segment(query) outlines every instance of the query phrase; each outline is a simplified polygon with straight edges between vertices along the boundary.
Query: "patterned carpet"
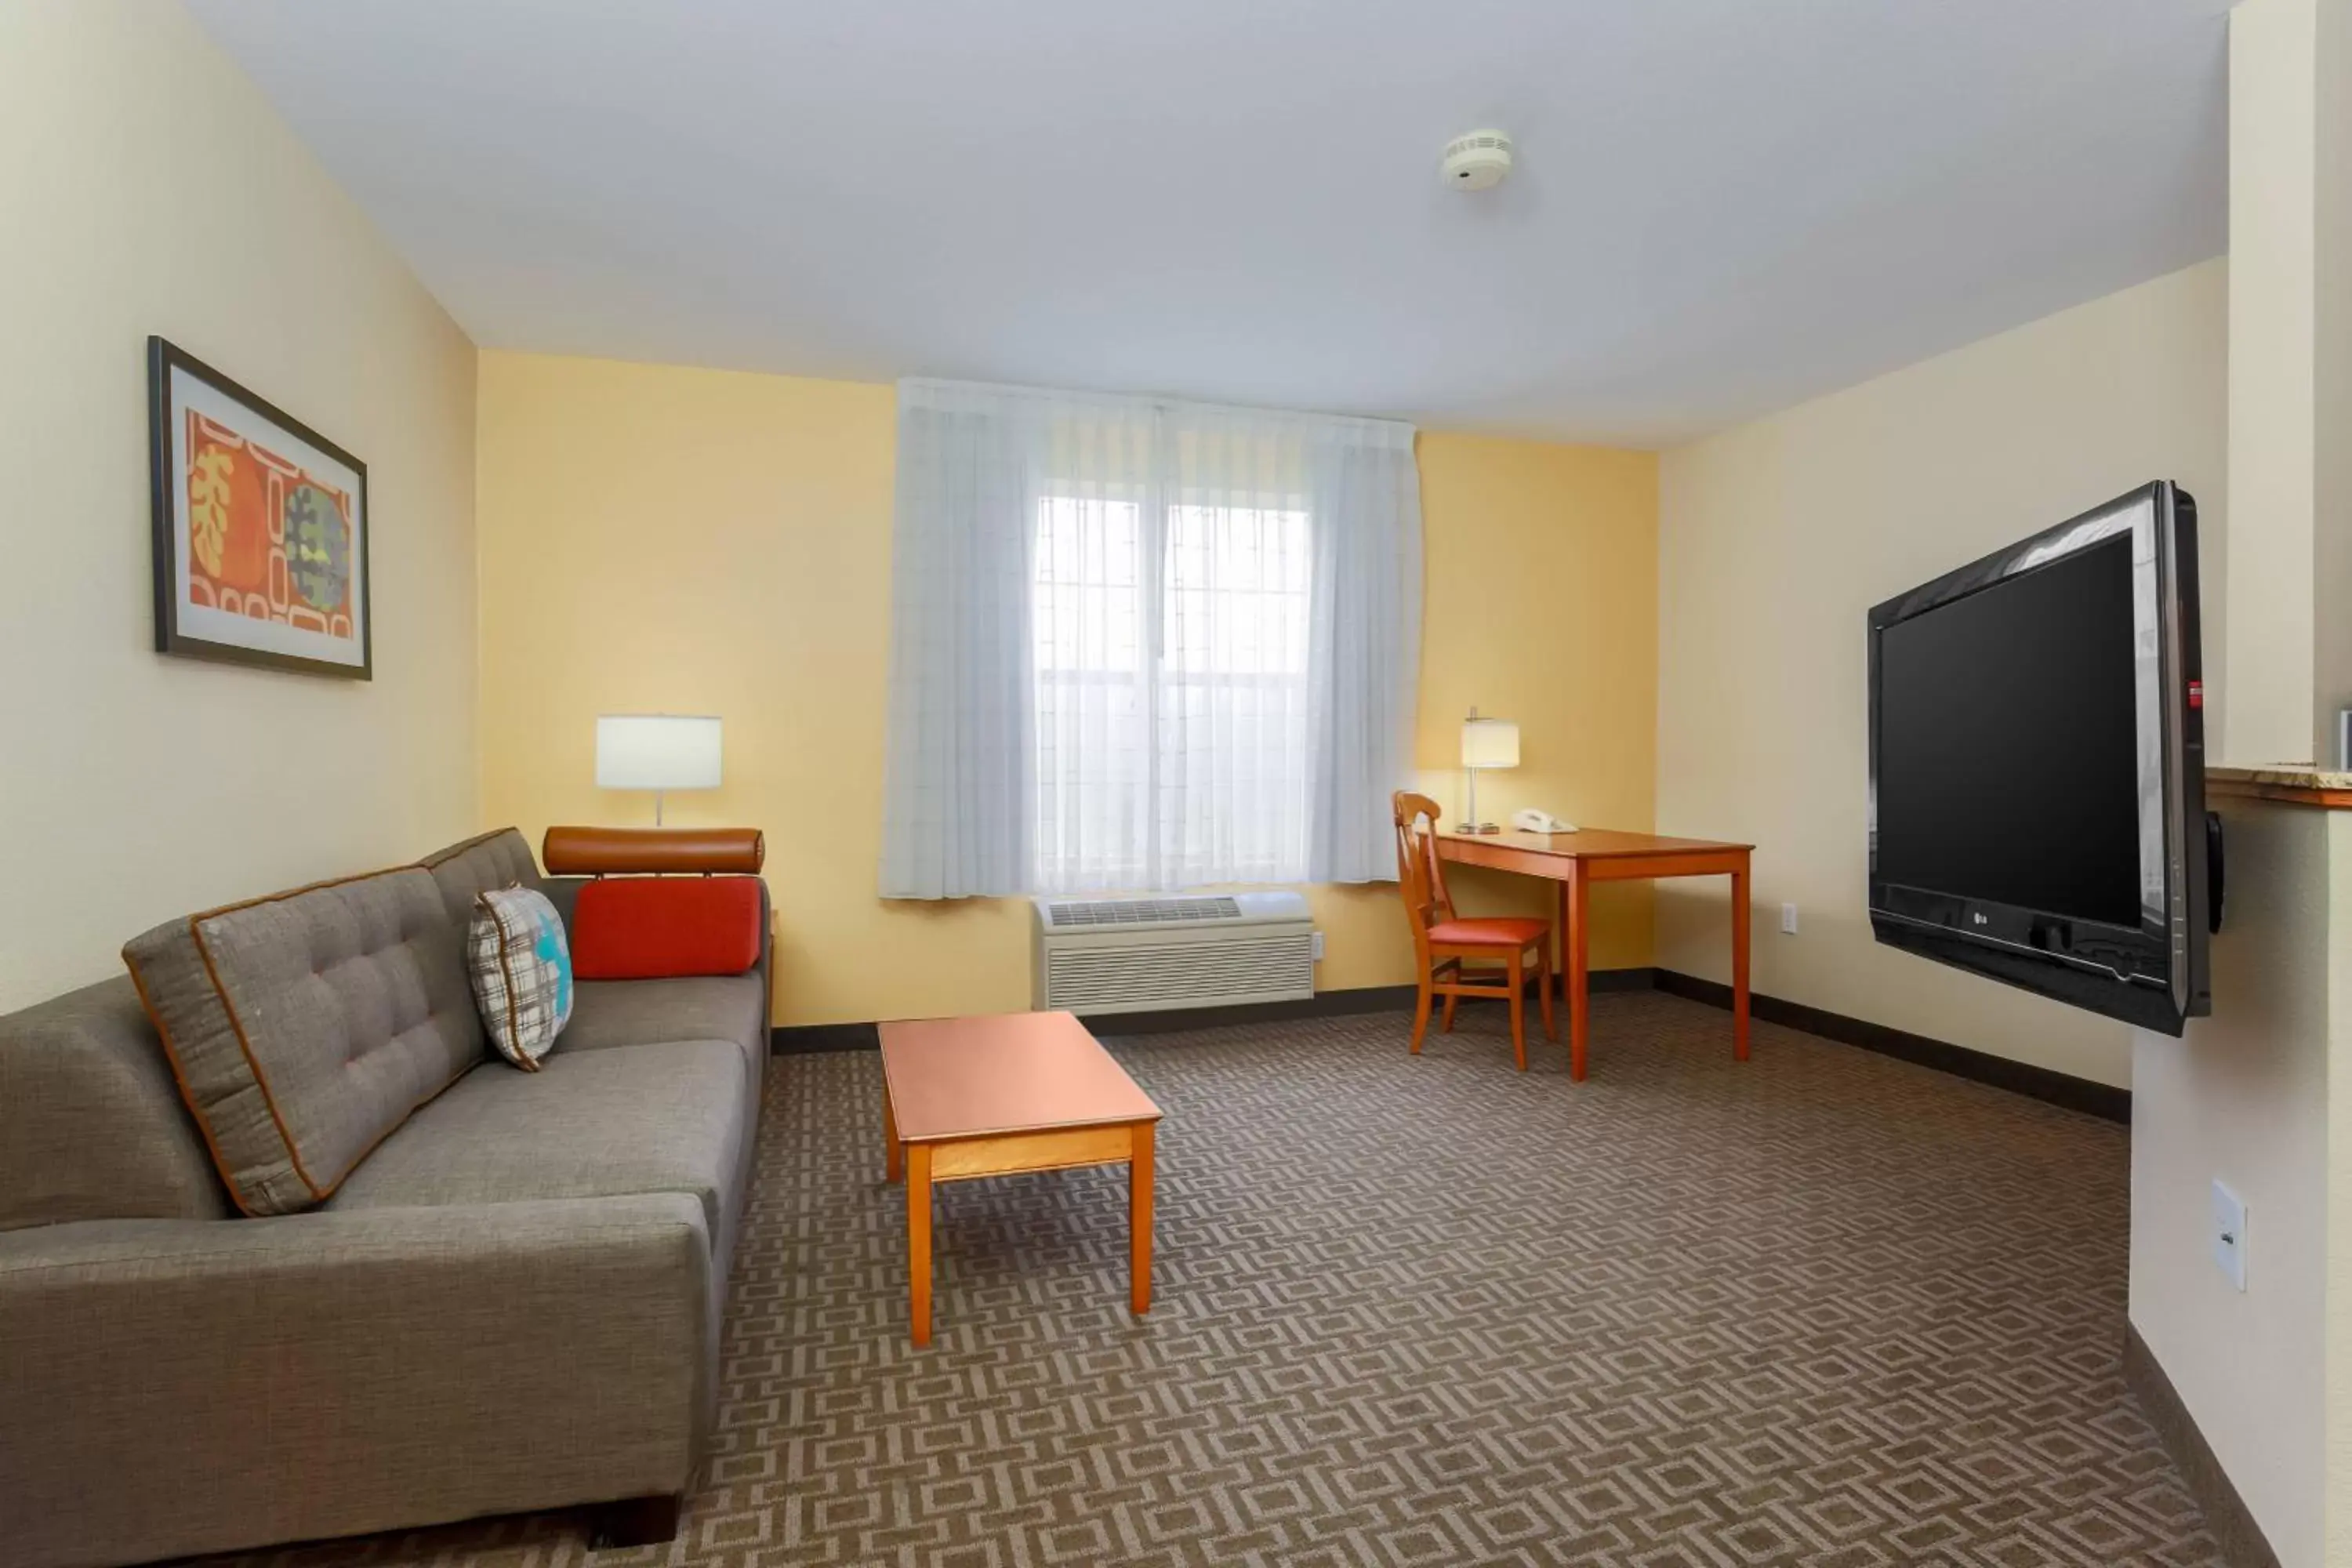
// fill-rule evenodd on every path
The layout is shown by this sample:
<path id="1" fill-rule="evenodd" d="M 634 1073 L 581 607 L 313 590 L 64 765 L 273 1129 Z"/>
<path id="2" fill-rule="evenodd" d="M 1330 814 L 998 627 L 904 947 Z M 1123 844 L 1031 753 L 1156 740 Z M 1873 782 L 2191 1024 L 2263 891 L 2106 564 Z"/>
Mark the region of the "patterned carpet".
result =
<path id="1" fill-rule="evenodd" d="M 2196 1510 L 2118 1378 L 2125 1297 L 2127 1142 L 2123 1129 L 1764 1024 L 1746 1068 L 1730 1061 L 1727 1015 L 1660 994 L 1598 995 L 1592 1076 L 1574 1086 L 1557 1046 L 1516 1075 L 1497 1007 L 1465 1007 L 1462 1031 L 1409 1058 L 1404 1017 L 1386 1015 L 1116 1040 L 1115 1051 L 1169 1112 L 1160 1135 L 1156 1310 L 1139 1321 L 1125 1310 L 1124 1176 L 1091 1171 L 955 1184 L 940 1193 L 936 1343 L 919 1352 L 906 1340 L 902 1199 L 881 1181 L 878 1058 L 870 1053 L 779 1059 L 731 1303 L 721 1433 L 677 1542 L 592 1556 L 568 1519 L 509 1520 L 256 1556 L 253 1563 L 745 1568 L 812 1563 L 999 1568 L 1041 1565 L 1589 1563 L 1694 1568 L 1735 1564 L 2206 1564 L 2219 1562 Z"/>

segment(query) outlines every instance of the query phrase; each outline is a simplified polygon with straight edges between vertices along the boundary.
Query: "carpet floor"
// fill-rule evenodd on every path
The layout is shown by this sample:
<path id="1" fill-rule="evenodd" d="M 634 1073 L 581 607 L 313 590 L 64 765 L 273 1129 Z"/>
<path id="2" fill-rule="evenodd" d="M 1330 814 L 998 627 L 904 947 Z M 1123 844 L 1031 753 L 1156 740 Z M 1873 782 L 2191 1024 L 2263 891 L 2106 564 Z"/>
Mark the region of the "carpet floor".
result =
<path id="1" fill-rule="evenodd" d="M 1730 1060 L 1727 1014 L 1649 992 L 1596 996 L 1591 1076 L 1573 1085 L 1558 1046 L 1514 1073 L 1498 1008 L 1478 1005 L 1413 1058 L 1403 1016 L 1377 1015 L 1111 1040 L 1118 1056 L 1161 1105 L 1155 1310 L 1127 1312 L 1124 1174 L 1084 1171 L 954 1184 L 940 1190 L 935 1343 L 908 1343 L 902 1197 L 882 1182 L 878 1058 L 870 1052 L 778 1059 L 732 1289 L 719 1434 L 677 1541 L 665 1547 L 591 1554 L 568 1518 L 504 1520 L 244 1557 L 250 1564 L 434 1564 L 440 1568 L 745 1568 L 817 1563 L 995 1568 L 1043 1565 L 1593 1563 L 1686 1568 L 1729 1565 L 2218 1564 L 2198 1510 L 2119 1378 L 2126 1265 L 2127 1137 L 2125 1129 L 1766 1024 L 1745 1067 Z"/>

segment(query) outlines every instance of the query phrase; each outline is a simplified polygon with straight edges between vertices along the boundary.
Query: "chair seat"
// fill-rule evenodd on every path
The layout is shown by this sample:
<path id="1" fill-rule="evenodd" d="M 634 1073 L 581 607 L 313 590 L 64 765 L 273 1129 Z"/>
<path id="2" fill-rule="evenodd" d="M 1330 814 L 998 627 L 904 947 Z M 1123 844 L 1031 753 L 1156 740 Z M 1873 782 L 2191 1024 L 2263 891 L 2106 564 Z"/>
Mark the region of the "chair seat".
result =
<path id="1" fill-rule="evenodd" d="M 1451 919 L 1431 925 L 1427 934 L 1433 946 L 1518 948 L 1549 937 L 1549 923 L 1542 919 L 1514 917 L 1474 917 Z"/>

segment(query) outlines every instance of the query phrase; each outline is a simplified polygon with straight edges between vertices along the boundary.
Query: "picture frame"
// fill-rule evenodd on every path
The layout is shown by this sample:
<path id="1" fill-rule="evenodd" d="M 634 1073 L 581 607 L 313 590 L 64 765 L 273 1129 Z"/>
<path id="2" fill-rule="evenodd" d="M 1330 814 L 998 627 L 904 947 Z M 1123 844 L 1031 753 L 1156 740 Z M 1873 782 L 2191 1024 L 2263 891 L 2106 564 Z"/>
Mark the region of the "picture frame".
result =
<path id="1" fill-rule="evenodd" d="M 158 654 L 366 680 L 373 676 L 366 465 L 344 448 L 158 335 L 148 340 L 155 650 Z"/>

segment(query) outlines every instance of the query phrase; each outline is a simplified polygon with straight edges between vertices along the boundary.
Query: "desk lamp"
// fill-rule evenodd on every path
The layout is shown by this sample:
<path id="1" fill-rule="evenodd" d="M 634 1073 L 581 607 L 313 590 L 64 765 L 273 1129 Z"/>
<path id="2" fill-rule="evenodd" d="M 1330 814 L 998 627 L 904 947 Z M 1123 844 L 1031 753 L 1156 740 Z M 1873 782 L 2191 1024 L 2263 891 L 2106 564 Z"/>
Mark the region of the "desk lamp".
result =
<path id="1" fill-rule="evenodd" d="M 599 715 L 596 731 L 595 782 L 601 789 L 650 790 L 655 793 L 656 826 L 662 825 L 664 794 L 670 791 L 716 789 L 721 783 L 721 721 L 715 716 L 636 715 Z"/>
<path id="2" fill-rule="evenodd" d="M 1519 763 L 1519 731 L 1515 721 L 1480 717 L 1474 705 L 1463 725 L 1461 735 L 1461 759 L 1467 776 L 1467 804 L 1465 821 L 1457 826 L 1457 832 L 1486 834 L 1498 832 L 1496 825 L 1479 821 L 1475 792 L 1477 773 L 1482 769 L 1515 768 Z"/>

